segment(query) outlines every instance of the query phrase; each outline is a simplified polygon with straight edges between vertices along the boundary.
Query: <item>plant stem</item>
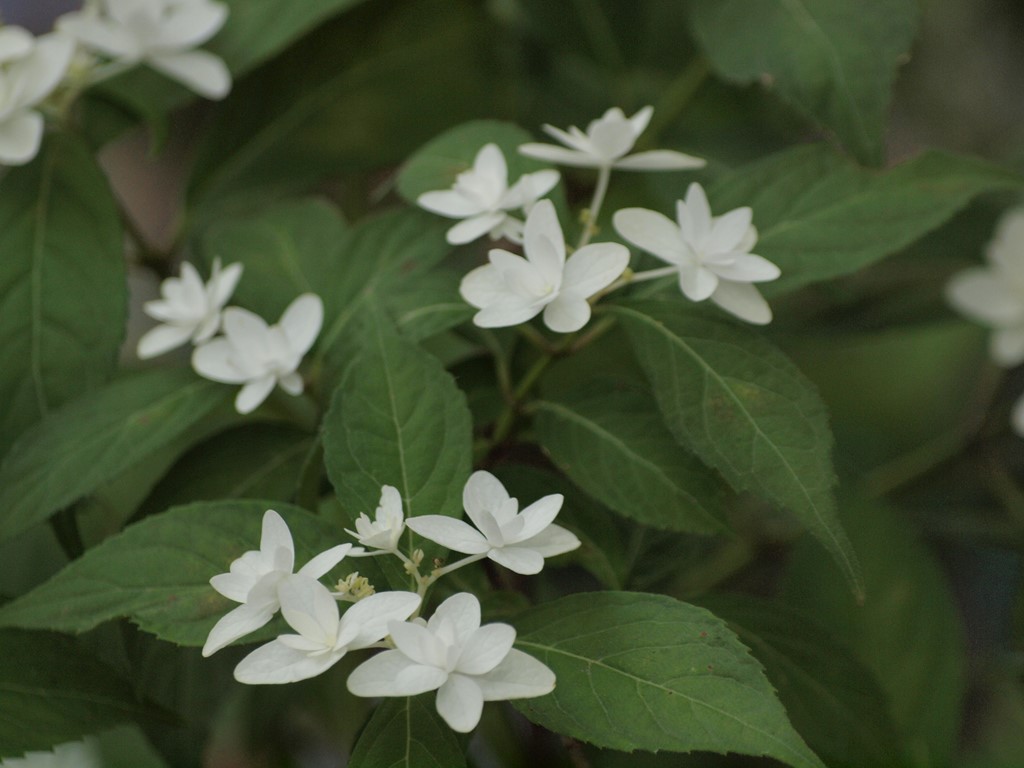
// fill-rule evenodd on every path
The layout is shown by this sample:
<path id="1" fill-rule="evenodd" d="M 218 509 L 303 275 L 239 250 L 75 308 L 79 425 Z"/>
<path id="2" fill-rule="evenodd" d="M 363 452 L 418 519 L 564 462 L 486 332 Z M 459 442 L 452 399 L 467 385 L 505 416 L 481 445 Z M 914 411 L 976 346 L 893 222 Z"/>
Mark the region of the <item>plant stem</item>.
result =
<path id="1" fill-rule="evenodd" d="M 586 211 L 584 227 L 579 241 L 575 249 L 578 250 L 586 246 L 597 230 L 597 222 L 608 187 L 611 173 L 611 166 L 600 167 L 598 178 L 590 206 Z"/>
<path id="2" fill-rule="evenodd" d="M 497 420 L 490 442 L 491 447 L 499 444 L 507 438 L 518 414 L 523 400 L 543 373 L 555 358 L 555 352 L 542 354 L 523 377 L 513 394 L 512 399 Z"/>

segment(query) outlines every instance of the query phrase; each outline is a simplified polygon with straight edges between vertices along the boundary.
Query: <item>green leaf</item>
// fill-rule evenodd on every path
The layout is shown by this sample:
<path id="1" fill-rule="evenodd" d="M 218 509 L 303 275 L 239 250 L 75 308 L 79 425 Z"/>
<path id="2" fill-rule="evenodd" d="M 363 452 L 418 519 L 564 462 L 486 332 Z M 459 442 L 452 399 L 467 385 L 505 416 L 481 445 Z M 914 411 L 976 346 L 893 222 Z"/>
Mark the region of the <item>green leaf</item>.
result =
<path id="1" fill-rule="evenodd" d="M 105 178 L 89 151 L 76 138 L 55 134 L 49 137 L 34 162 L 7 171 L 0 186 L 0 317 L 0 456 L 23 430 L 61 404 L 102 384 L 115 370 L 126 314 L 125 272 L 118 210 Z"/>
<path id="2" fill-rule="evenodd" d="M 336 391 L 324 422 L 324 453 L 327 472 L 345 512 L 353 522 L 361 511 L 373 515 L 384 484 L 395 486 L 403 498 L 405 515 L 436 514 L 462 516 L 462 490 L 471 470 L 471 419 L 465 397 L 436 359 L 401 336 L 381 311 L 372 307 L 364 316 L 361 352 L 352 359 Z M 394 589 L 407 586 L 409 576 L 389 557 L 382 564 Z"/>
<path id="3" fill-rule="evenodd" d="M 899 747 L 894 727 L 887 714 L 888 698 L 868 668 L 831 633 L 808 617 L 778 602 L 737 595 L 712 595 L 699 602 L 725 621 L 764 666 L 768 678 L 777 691 L 793 724 L 814 750 L 831 766 L 895 765 L 899 763 Z"/>
<path id="4" fill-rule="evenodd" d="M 58 744 L 79 739 L 115 725 L 148 715 L 147 710 L 136 698 L 130 685 L 72 638 L 54 633 L 5 629 L 0 631 L 0 722 L 0 758 L 19 756 L 28 750 L 47 750 Z"/>
<path id="5" fill-rule="evenodd" d="M 229 219 L 212 226 L 202 237 L 202 248 L 208 265 L 218 256 L 224 264 L 239 262 L 245 269 L 232 301 L 274 322 L 298 295 L 308 292 L 317 293 L 324 300 L 326 317 L 334 317 L 343 309 L 348 287 L 345 280 L 339 280 L 339 266 L 347 243 L 348 231 L 336 208 L 325 201 L 316 199 L 287 200 L 265 208 L 257 215 Z"/>
<path id="6" fill-rule="evenodd" d="M 458 289 L 462 275 L 451 269 L 440 267 L 394 283 L 388 297 L 388 307 L 403 335 L 413 341 L 419 341 L 429 338 L 470 320 L 476 310 L 461 298 Z"/>
<path id="7" fill-rule="evenodd" d="M 533 721 L 553 731 L 608 748 L 624 750 L 701 750 L 771 756 L 791 766 L 823 766 L 792 728 L 760 665 L 722 621 L 704 609 L 663 596 L 622 592 L 598 592 L 573 595 L 532 608 L 517 621 L 517 647 L 539 658 L 555 672 L 558 681 L 553 694 L 515 703 Z"/>
<path id="8" fill-rule="evenodd" d="M 866 7 L 840 0 L 698 0 L 691 4 L 690 19 L 694 34 L 718 75 L 742 85 L 760 80 L 809 118 L 832 133 L 861 161 L 876 165 L 882 162 L 887 112 L 898 63 L 907 54 L 917 27 L 918 9 L 913 0 L 879 0 Z"/>
<path id="9" fill-rule="evenodd" d="M 236 604 L 215 592 L 209 584 L 210 577 L 227 571 L 232 561 L 247 551 L 259 548 L 262 517 L 268 506 L 278 511 L 289 525 L 295 544 L 297 568 L 316 554 L 340 542 L 336 529 L 300 508 L 278 502 L 236 501 L 200 502 L 145 519 L 91 549 L 35 590 L 0 607 L 0 626 L 82 632 L 116 617 L 127 617 L 146 631 L 180 645 L 202 646 L 213 624 Z"/>
<path id="10" fill-rule="evenodd" d="M 1021 189 L 1024 177 L 980 160 L 937 152 L 928 152 L 887 171 L 873 171 L 857 168 L 820 144 L 787 150 L 729 173 L 710 188 L 709 197 L 714 210 L 720 213 L 738 206 L 751 206 L 760 236 L 754 251 L 780 266 L 782 274 L 778 280 L 761 285 L 766 296 L 779 293 L 810 283 L 850 274 L 903 249 L 946 221 L 976 196 L 991 191 Z"/>
<path id="11" fill-rule="evenodd" d="M 496 144 L 504 155 L 508 169 L 508 179 L 510 186 L 523 174 L 551 166 L 518 154 L 518 146 L 534 140 L 532 135 L 524 129 L 511 123 L 493 120 L 476 120 L 445 131 L 415 152 L 404 165 L 398 178 L 398 190 L 404 199 L 412 205 L 423 192 L 452 188 L 458 174 L 471 168 L 476 155 L 483 146 L 489 143 Z"/>
<path id="12" fill-rule="evenodd" d="M 862 590 L 862 580 L 855 554 L 839 522 L 832 490 L 835 481 L 831 458 L 832 439 L 825 409 L 812 383 L 779 351 L 751 329 L 681 306 L 679 301 L 643 301 L 618 305 L 611 310 L 622 320 L 640 364 L 652 386 L 659 407 L 672 434 L 708 464 L 718 469 L 736 490 L 749 490 L 790 511 L 825 545 L 858 595 Z"/>
<path id="13" fill-rule="evenodd" d="M 891 701 L 891 716 L 903 738 L 909 762 L 914 765 L 954 765 L 965 686 L 965 650 L 960 617 L 952 599 L 947 578 L 933 555 L 917 538 L 911 526 L 883 502 L 841 498 L 844 524 L 862 557 L 867 599 L 861 606 L 855 603 L 831 570 L 823 567 L 813 552 L 798 546 L 791 561 L 784 592 L 787 602 L 814 618 L 844 640 L 873 673 Z"/>
<path id="14" fill-rule="evenodd" d="M 161 369 L 120 379 L 97 391 L 82 397 L 52 414 L 25 434 L 0 465 L 0 541 L 39 522 L 147 458 L 204 419 L 215 408 L 228 400 L 230 388 L 200 379 L 190 371 Z"/>
<path id="15" fill-rule="evenodd" d="M 458 768 L 466 765 L 462 749 L 454 733 L 440 718 L 433 704 L 434 693 L 413 697 L 387 698 L 377 707 L 355 744 L 348 763 L 349 768 Z"/>
<path id="16" fill-rule="evenodd" d="M 725 494 L 722 485 L 707 467 L 679 446 L 665 427 L 652 397 L 644 392 L 608 389 L 535 402 L 537 439 L 554 461 L 570 478 L 589 494 L 622 515 L 655 528 L 700 533 L 723 533 L 729 529 L 724 521 Z"/>

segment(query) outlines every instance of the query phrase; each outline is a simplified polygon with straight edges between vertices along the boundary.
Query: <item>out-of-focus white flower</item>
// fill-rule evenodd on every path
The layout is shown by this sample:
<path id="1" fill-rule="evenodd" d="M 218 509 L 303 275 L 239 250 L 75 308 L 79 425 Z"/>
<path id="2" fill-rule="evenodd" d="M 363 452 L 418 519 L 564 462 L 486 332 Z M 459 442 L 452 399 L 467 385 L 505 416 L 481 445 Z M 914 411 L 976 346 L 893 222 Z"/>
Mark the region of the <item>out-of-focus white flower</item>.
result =
<path id="1" fill-rule="evenodd" d="M 375 518 L 371 521 L 367 513 L 361 513 L 355 522 L 356 532 L 346 529 L 346 533 L 354 537 L 364 546 L 385 551 L 395 551 L 404 529 L 404 515 L 401 496 L 396 488 L 385 484 L 382 488 L 379 504 L 375 512 Z"/>
<path id="2" fill-rule="evenodd" d="M 221 618 L 212 629 L 202 651 L 203 656 L 208 656 L 268 623 L 281 606 L 279 587 L 294 571 L 294 545 L 288 526 L 275 510 L 267 510 L 263 516 L 260 549 L 248 551 L 231 563 L 229 573 L 216 575 L 210 579 L 211 586 L 225 597 L 242 604 Z M 298 571 L 298 575 L 309 580 L 318 579 L 339 563 L 352 548 L 352 544 L 343 544 L 331 548 L 313 558 Z"/>
<path id="3" fill-rule="evenodd" d="M 455 731 L 467 733 L 477 726 L 482 712 L 483 702 L 542 696 L 554 690 L 555 675 L 546 665 L 529 655 L 512 648 L 516 634 L 514 627 L 498 623 L 481 626 L 480 606 L 476 597 L 468 593 L 459 593 L 443 601 L 427 624 L 390 622 L 389 630 L 396 649 L 378 654 L 356 668 L 347 680 L 348 690 L 357 696 L 370 697 L 411 696 L 437 689 L 436 704 L 438 713 Z"/>
<path id="4" fill-rule="evenodd" d="M 388 633 L 389 624 L 401 623 L 418 608 L 422 599 L 414 592 L 392 591 L 374 594 L 360 600 L 339 617 L 338 605 L 326 587 L 315 580 L 293 575 L 279 586 L 282 616 L 298 634 L 283 635 L 253 651 L 237 665 L 233 676 L 240 682 L 250 684 L 283 684 L 305 679 L 321 674 L 343 658 L 348 651 L 369 647 L 382 640 Z"/>
<path id="5" fill-rule="evenodd" d="M 781 274 L 778 266 L 749 251 L 757 242 L 757 230 L 752 224 L 752 210 L 743 206 L 720 216 L 712 216 L 705 193 L 699 183 L 689 185 L 685 201 L 677 201 L 677 218 L 675 222 L 658 212 L 640 208 L 621 209 L 614 214 L 613 223 L 620 235 L 630 242 L 673 266 L 678 272 L 680 289 L 691 301 L 702 301 L 709 298 L 725 310 L 746 321 L 757 324 L 767 324 L 773 319 L 770 307 L 752 283 L 774 280 Z"/>
<path id="6" fill-rule="evenodd" d="M 161 285 L 161 299 L 146 302 L 143 310 L 161 323 L 144 334 L 139 341 L 137 352 L 140 359 L 146 359 L 165 353 L 190 341 L 200 344 L 212 338 L 220 326 L 222 310 L 234 291 L 243 270 L 241 263 L 232 264 L 222 270 L 220 259 L 216 258 L 213 263 L 210 279 L 205 285 L 194 266 L 187 262 L 182 263 L 180 278 L 166 278 Z"/>
<path id="7" fill-rule="evenodd" d="M 38 153 L 44 130 L 44 118 L 34 107 L 55 90 L 68 68 L 75 48 L 74 41 L 64 35 L 56 34 L 45 35 L 37 39 L 21 27 L 0 27 L 0 164 L 19 165 L 29 162 Z"/>
<path id="8" fill-rule="evenodd" d="M 527 213 L 536 201 L 548 193 L 559 181 L 559 173 L 553 170 L 543 170 L 524 175 L 509 189 L 507 166 L 503 153 L 497 145 L 490 143 L 479 149 L 474 160 L 473 167 L 459 174 L 452 189 L 425 192 L 417 198 L 417 204 L 427 210 L 449 218 L 464 219 L 447 231 L 446 238 L 453 245 L 468 243 L 487 233 L 493 241 L 503 237 L 521 243 L 524 223 L 507 212 L 524 208 Z"/>
<path id="9" fill-rule="evenodd" d="M 269 327 L 258 315 L 237 307 L 224 309 L 222 323 L 224 335 L 195 348 L 192 357 L 192 366 L 201 376 L 219 382 L 244 385 L 236 397 L 235 406 L 239 413 L 246 414 L 257 408 L 277 385 L 291 395 L 301 394 L 304 388 L 303 378 L 296 371 L 304 355 L 312 346 L 321 328 L 323 319 L 323 303 L 316 294 L 303 294 L 295 299 L 284 312 L 278 324 Z"/>
<path id="10" fill-rule="evenodd" d="M 56 22 L 59 30 L 76 38 L 83 46 L 126 64 L 144 63 L 207 98 L 221 99 L 230 91 L 231 75 L 222 59 L 209 52 L 193 49 L 211 39 L 227 20 L 228 5 L 212 0 L 97 0 L 87 10 L 65 14 Z"/>
<path id="11" fill-rule="evenodd" d="M 520 153 L 530 157 L 567 166 L 646 171 L 651 170 L 681 170 L 699 168 L 705 165 L 705 160 L 671 150 L 653 150 L 627 155 L 648 124 L 654 109 L 648 105 L 628 119 L 620 108 L 610 108 L 598 119 L 589 124 L 585 133 L 573 125 L 566 131 L 544 124 L 543 130 L 566 146 L 538 143 L 528 143 L 519 147 Z"/>
<path id="12" fill-rule="evenodd" d="M 629 261 L 629 250 L 617 243 L 598 243 L 579 248 L 567 261 L 564 238 L 553 204 L 548 200 L 542 200 L 533 207 L 526 221 L 524 246 L 525 258 L 501 249 L 489 251 L 489 264 L 474 269 L 465 276 L 460 285 L 460 293 L 467 302 L 480 310 L 472 320 L 477 326 L 486 328 L 512 326 L 526 321 L 543 312 L 543 322 L 555 332 L 572 332 L 580 329 L 589 321 L 591 314 L 588 298 L 609 285 L 622 274 Z"/>
<path id="13" fill-rule="evenodd" d="M 101 768 L 101 759 L 99 750 L 96 740 L 91 736 L 81 741 L 69 742 L 54 746 L 51 751 L 33 751 L 25 753 L 23 757 L 0 759 L 0 768 Z"/>
<path id="14" fill-rule="evenodd" d="M 485 470 L 472 473 L 464 488 L 463 499 L 464 507 L 475 528 L 460 520 L 438 515 L 417 516 L 407 520 L 406 525 L 420 535 L 454 551 L 471 555 L 483 555 L 517 573 L 526 575 L 538 573 L 543 567 L 544 559 L 571 551 L 581 546 L 579 539 L 569 531 L 553 523 L 564 501 L 562 494 L 547 495 L 519 512 L 517 499 L 511 498 L 499 480 Z"/>
<path id="15" fill-rule="evenodd" d="M 1012 367 L 1024 362 L 1024 208 L 1015 208 L 1003 215 L 999 222 L 993 239 L 986 248 L 988 266 L 971 268 L 960 272 L 953 276 L 947 286 L 946 297 L 953 307 L 970 318 L 993 329 L 990 341 L 990 355 L 997 364 L 1004 367 Z"/>

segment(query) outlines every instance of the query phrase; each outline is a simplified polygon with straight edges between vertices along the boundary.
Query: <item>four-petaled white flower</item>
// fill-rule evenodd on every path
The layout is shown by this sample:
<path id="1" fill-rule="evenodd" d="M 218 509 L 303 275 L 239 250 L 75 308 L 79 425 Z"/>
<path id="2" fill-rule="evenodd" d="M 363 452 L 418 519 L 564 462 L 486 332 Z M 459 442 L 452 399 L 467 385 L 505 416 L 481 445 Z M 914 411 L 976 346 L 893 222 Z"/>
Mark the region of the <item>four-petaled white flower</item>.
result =
<path id="1" fill-rule="evenodd" d="M 954 275 L 947 286 L 946 296 L 953 307 L 970 318 L 993 329 L 990 341 L 990 355 L 997 364 L 1004 367 L 1012 367 L 1024 362 L 1024 207 L 1008 211 L 1000 220 L 993 239 L 986 248 L 987 267 L 969 268 Z"/>
<path id="2" fill-rule="evenodd" d="M 382 487 L 379 505 L 375 512 L 375 517 L 372 521 L 366 513 L 361 513 L 355 522 L 356 531 L 345 529 L 348 534 L 354 537 L 364 546 L 385 551 L 395 551 L 405 527 L 402 500 L 398 490 L 392 486 L 386 485 Z"/>
<path id="3" fill-rule="evenodd" d="M 193 49 L 211 39 L 227 20 L 228 5 L 212 0 L 97 0 L 97 4 L 84 11 L 65 14 L 58 20 L 57 29 L 74 37 L 86 47 L 125 64 L 144 63 L 207 98 L 220 99 L 227 95 L 231 86 L 231 75 L 223 60 L 210 52 Z"/>
<path id="4" fill-rule="evenodd" d="M 455 731 L 467 733 L 477 726 L 482 712 L 483 702 L 542 696 L 554 690 L 555 675 L 546 665 L 525 653 L 512 648 L 516 635 L 514 627 L 504 624 L 481 625 L 480 602 L 470 593 L 459 593 L 442 602 L 427 624 L 391 622 L 388 628 L 396 648 L 377 655 L 358 666 L 347 679 L 348 690 L 357 696 L 370 697 L 412 696 L 437 689 L 436 704 L 438 713 Z"/>
<path id="5" fill-rule="evenodd" d="M 80 741 L 69 742 L 58 745 L 47 751 L 30 751 L 19 757 L 12 757 L 0 760 L 0 768 L 101 768 L 101 758 L 96 739 L 92 736 Z"/>
<path id="6" fill-rule="evenodd" d="M 44 117 L 33 108 L 56 88 L 69 66 L 75 47 L 71 39 L 59 34 L 45 35 L 37 39 L 26 30 L 16 27 L 0 27 L 0 164 L 17 165 L 27 163 L 38 153 L 44 130 Z"/>
<path id="7" fill-rule="evenodd" d="M 472 320 L 477 326 L 486 328 L 511 326 L 527 321 L 543 311 L 543 321 L 551 330 L 564 333 L 579 330 L 589 321 L 591 314 L 588 298 L 606 287 L 622 274 L 629 261 L 629 250 L 617 243 L 598 243 L 579 248 L 567 261 L 565 243 L 553 204 L 548 200 L 542 200 L 533 207 L 526 221 L 524 246 L 525 258 L 501 249 L 491 249 L 488 263 L 471 271 L 461 280 L 460 293 L 467 302 L 480 310 Z"/>
<path id="8" fill-rule="evenodd" d="M 589 123 L 586 134 L 574 125 L 566 131 L 544 124 L 543 130 L 566 146 L 538 143 L 527 143 L 519 147 L 520 153 L 530 157 L 567 166 L 645 171 L 654 170 L 681 170 L 699 168 L 705 165 L 705 160 L 671 150 L 653 150 L 627 155 L 651 119 L 654 109 L 648 105 L 628 119 L 620 108 L 609 108 L 602 117 Z"/>
<path id="9" fill-rule="evenodd" d="M 268 623 L 280 607 L 279 587 L 293 572 L 295 552 L 289 527 L 275 510 L 267 510 L 263 516 L 260 549 L 248 551 L 231 563 L 229 573 L 216 575 L 210 581 L 211 586 L 222 595 L 242 605 L 222 617 L 212 629 L 202 651 L 203 656 L 208 656 L 247 634 L 252 632 Z M 352 548 L 352 544 L 343 544 L 331 548 L 313 558 L 298 571 L 298 575 L 311 580 L 318 579 L 339 563 Z"/>
<path id="10" fill-rule="evenodd" d="M 447 231 L 446 240 L 453 245 L 469 243 L 487 233 L 493 241 L 504 237 L 516 242 L 521 242 L 524 224 L 507 212 L 523 208 L 528 213 L 535 202 L 549 192 L 559 181 L 559 172 L 552 170 L 543 170 L 524 175 L 509 189 L 506 159 L 497 145 L 490 143 L 480 149 L 474 159 L 473 167 L 459 174 L 452 189 L 426 192 L 417 197 L 417 204 L 427 210 L 449 218 L 464 219 Z"/>
<path id="11" fill-rule="evenodd" d="M 538 573 L 543 567 L 545 558 L 568 552 L 580 547 L 580 541 L 573 533 L 553 523 L 564 501 L 562 494 L 547 495 L 518 513 L 518 500 L 511 497 L 498 479 L 486 471 L 477 471 L 471 475 L 464 488 L 463 503 L 467 514 L 475 525 L 475 529 L 463 521 L 440 515 L 427 515 L 410 518 L 405 525 L 420 535 L 454 551 L 471 555 L 483 555 L 517 573 L 526 575 Z"/>
<path id="12" fill-rule="evenodd" d="M 621 236 L 638 247 L 669 263 L 677 270 L 680 288 L 686 297 L 694 301 L 709 299 L 725 310 L 748 322 L 765 325 L 773 319 L 770 307 L 752 283 L 775 280 L 781 273 L 776 265 L 749 251 L 757 242 L 757 230 L 752 224 L 752 210 L 748 207 L 738 208 L 720 216 L 712 216 L 705 193 L 699 183 L 689 185 L 685 201 L 677 201 L 677 218 L 675 222 L 658 212 L 640 208 L 618 210 L 613 217 L 614 226 Z"/>
<path id="13" fill-rule="evenodd" d="M 186 262 L 182 264 L 180 278 L 166 278 L 161 285 L 162 299 L 146 302 L 143 309 L 148 315 L 162 322 L 141 337 L 136 352 L 141 360 L 165 353 L 189 341 L 200 344 L 212 338 L 220 326 L 222 310 L 233 292 L 242 273 L 242 264 L 235 263 L 222 270 L 220 259 L 215 258 L 209 282 L 205 284 L 192 264 Z"/>
<path id="14" fill-rule="evenodd" d="M 421 599 L 415 592 L 391 591 L 368 596 L 353 605 L 339 618 L 339 606 L 326 587 L 313 579 L 300 576 L 286 578 L 279 588 L 282 616 L 298 634 L 282 635 L 252 652 L 237 665 L 233 676 L 240 682 L 250 684 L 283 684 L 310 678 L 323 673 L 345 656 L 348 651 L 370 647 L 380 641 L 389 633 L 389 626 L 404 621 L 419 607 Z"/>
<path id="15" fill-rule="evenodd" d="M 301 394 L 304 388 L 303 378 L 296 371 L 304 355 L 311 347 L 320 331 L 323 319 L 323 303 L 316 294 L 303 294 L 294 300 L 284 312 L 278 324 L 269 327 L 258 315 L 237 307 L 224 309 L 222 323 L 224 335 L 195 348 L 192 358 L 193 368 L 203 377 L 223 383 L 244 384 L 236 397 L 235 406 L 239 413 L 249 413 L 261 404 L 277 384 L 291 395 Z"/>

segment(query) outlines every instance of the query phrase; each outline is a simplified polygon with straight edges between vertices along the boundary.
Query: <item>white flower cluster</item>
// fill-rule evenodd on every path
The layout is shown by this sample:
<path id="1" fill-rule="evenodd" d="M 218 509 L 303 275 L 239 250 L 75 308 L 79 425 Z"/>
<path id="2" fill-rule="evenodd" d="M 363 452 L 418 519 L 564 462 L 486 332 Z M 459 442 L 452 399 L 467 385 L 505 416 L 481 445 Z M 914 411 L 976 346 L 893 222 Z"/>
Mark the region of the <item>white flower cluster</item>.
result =
<path id="1" fill-rule="evenodd" d="M 990 357 L 1000 366 L 1010 368 L 1024 363 L 1024 208 L 1014 208 L 1005 213 L 998 223 L 993 239 L 988 245 L 985 253 L 989 266 L 971 268 L 954 275 L 947 286 L 947 298 L 954 308 L 973 320 L 993 329 L 990 339 Z M 1013 409 L 1010 420 L 1016 433 L 1024 437 L 1024 397 L 1020 397 Z"/>
<path id="2" fill-rule="evenodd" d="M 667 268 L 628 274 L 629 250 L 618 243 L 590 244 L 612 170 L 661 171 L 702 168 L 704 160 L 671 150 L 653 150 L 629 154 L 652 118 L 653 108 L 645 107 L 630 118 L 616 107 L 588 125 L 586 132 L 574 126 L 565 131 L 546 124 L 543 129 L 565 146 L 529 142 L 518 148 L 522 155 L 563 165 L 598 169 L 599 176 L 581 240 L 570 257 L 552 202 L 540 199 L 557 185 L 558 174 L 548 169 L 525 175 L 509 190 L 506 161 L 497 145 L 487 144 L 478 152 L 472 168 L 459 175 L 452 189 L 427 192 L 416 200 L 422 208 L 462 221 L 448 232 L 449 243 L 468 243 L 488 232 L 493 240 L 503 237 L 523 247 L 523 257 L 502 249 L 491 249 L 487 264 L 468 272 L 459 286 L 463 299 L 478 310 L 472 321 L 482 328 L 517 326 L 541 314 L 544 323 L 551 331 L 569 333 L 582 329 L 591 317 L 591 304 L 603 294 L 633 282 L 676 274 L 682 293 L 693 302 L 708 299 L 735 316 L 754 324 L 770 323 L 772 311 L 753 283 L 775 280 L 781 274 L 777 266 L 751 251 L 758 238 L 748 206 L 713 217 L 702 186 L 691 183 L 685 199 L 677 202 L 675 223 L 659 212 L 638 208 L 621 209 L 612 216 L 615 228 L 624 240 L 670 264 Z M 527 214 L 525 226 L 507 212 L 520 206 Z"/>
<path id="3" fill-rule="evenodd" d="M 44 130 L 43 103 L 63 85 L 72 90 L 91 85 L 143 62 L 207 98 L 221 99 L 231 88 L 231 76 L 223 61 L 211 53 L 194 49 L 209 40 L 224 25 L 229 11 L 225 4 L 214 0 L 90 0 L 84 10 L 66 13 L 58 19 L 55 32 L 36 37 L 20 27 L 0 26 L 0 164 L 17 165 L 29 162 L 38 153 Z M 77 49 L 86 52 L 88 64 L 71 67 Z M 95 62 L 95 54 L 111 60 L 107 65 Z"/>
<path id="4" fill-rule="evenodd" d="M 247 684 L 282 684 L 315 677 L 332 667 L 350 651 L 375 648 L 386 649 L 357 666 L 348 678 L 348 690 L 356 696 L 378 697 L 410 696 L 436 690 L 436 710 L 455 731 L 470 732 L 480 720 L 483 702 L 541 696 L 553 690 L 556 677 L 546 665 L 513 647 L 516 629 L 504 623 L 481 624 L 481 607 L 475 595 L 460 592 L 442 601 L 428 621 L 417 616 L 429 587 L 445 574 L 486 557 L 522 575 L 540 572 L 545 558 L 568 552 L 581 545 L 573 533 L 552 523 L 563 502 L 561 495 L 548 495 L 521 511 L 495 476 L 483 471 L 472 474 L 463 492 L 464 507 L 475 527 L 448 517 L 430 515 L 405 519 L 398 489 L 384 485 L 374 519 L 361 513 L 351 534 L 363 546 L 339 545 L 319 554 L 294 573 L 294 548 L 290 531 L 280 515 L 270 509 L 264 515 L 260 549 L 247 552 L 231 563 L 228 573 L 215 576 L 210 583 L 221 595 L 241 604 L 216 622 L 202 651 L 205 657 L 265 625 L 279 611 L 294 633 L 281 635 L 250 653 L 235 668 L 235 679 Z M 370 586 L 351 591 L 357 573 L 337 582 L 337 591 L 332 592 L 318 580 L 347 557 L 366 557 L 384 555 L 399 557 L 418 590 L 377 592 Z M 430 540 L 469 556 L 421 576 L 422 551 L 403 554 L 398 545 L 407 528 Z M 354 603 L 341 613 L 338 602 Z"/>
<path id="5" fill-rule="evenodd" d="M 205 285 L 193 265 L 183 262 L 180 278 L 167 278 L 161 285 L 161 299 L 147 302 L 143 310 L 161 323 L 144 334 L 137 347 L 138 357 L 145 359 L 162 354 L 191 341 L 196 347 L 192 356 L 192 367 L 201 376 L 218 382 L 243 385 L 235 400 L 236 411 L 245 415 L 258 407 L 277 385 L 292 396 L 303 393 L 304 383 L 297 369 L 319 334 L 323 320 L 323 303 L 317 295 L 310 293 L 300 295 L 287 307 L 278 323 L 270 326 L 253 312 L 237 307 L 225 307 L 242 275 L 242 265 L 237 263 L 222 269 L 219 259 L 215 259 L 209 281 Z M 222 336 L 213 339 L 218 330 L 224 331 Z"/>

